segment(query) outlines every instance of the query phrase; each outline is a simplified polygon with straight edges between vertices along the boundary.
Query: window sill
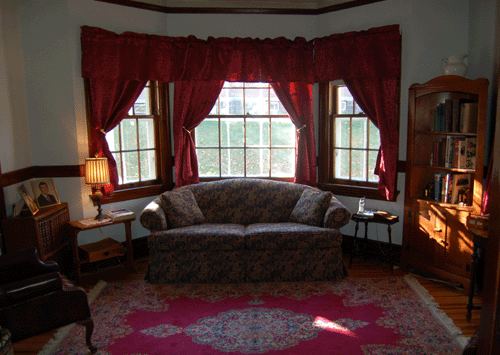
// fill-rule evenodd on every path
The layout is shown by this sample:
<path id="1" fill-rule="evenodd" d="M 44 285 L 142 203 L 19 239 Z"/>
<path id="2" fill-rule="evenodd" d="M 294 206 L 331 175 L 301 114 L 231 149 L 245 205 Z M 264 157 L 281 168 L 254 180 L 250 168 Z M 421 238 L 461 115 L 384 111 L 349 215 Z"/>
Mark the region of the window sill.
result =
<path id="1" fill-rule="evenodd" d="M 173 189 L 174 185 L 164 184 L 158 184 L 160 185 L 155 185 L 133 188 L 116 190 L 112 192 L 111 196 L 104 200 L 101 204 L 105 204 L 129 200 L 159 195 L 165 191 Z"/>
<path id="2" fill-rule="evenodd" d="M 326 183 L 318 183 L 317 187 L 322 190 L 331 191 L 335 195 L 340 195 L 354 197 L 365 197 L 368 199 L 387 201 L 380 193 L 377 188 L 362 186 L 357 186 L 340 184 Z M 400 191 L 396 191 L 394 198 L 391 202 L 395 202 Z"/>

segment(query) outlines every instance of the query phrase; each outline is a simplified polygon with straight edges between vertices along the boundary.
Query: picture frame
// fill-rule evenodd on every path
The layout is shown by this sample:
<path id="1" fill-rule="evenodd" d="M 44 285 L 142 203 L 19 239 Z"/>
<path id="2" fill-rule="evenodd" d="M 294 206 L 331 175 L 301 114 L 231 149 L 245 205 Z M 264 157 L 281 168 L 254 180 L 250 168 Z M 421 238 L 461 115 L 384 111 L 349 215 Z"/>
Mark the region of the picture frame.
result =
<path id="1" fill-rule="evenodd" d="M 35 202 L 31 195 L 29 193 L 25 185 L 23 184 L 17 187 L 17 189 L 25 203 L 32 215 L 35 215 L 39 210 L 38 206 Z"/>
<path id="2" fill-rule="evenodd" d="M 35 198 L 36 203 L 39 209 L 40 208 L 56 205 L 61 203 L 56 189 L 52 178 L 46 178 L 48 179 L 43 179 L 31 181 L 31 185 Z"/>

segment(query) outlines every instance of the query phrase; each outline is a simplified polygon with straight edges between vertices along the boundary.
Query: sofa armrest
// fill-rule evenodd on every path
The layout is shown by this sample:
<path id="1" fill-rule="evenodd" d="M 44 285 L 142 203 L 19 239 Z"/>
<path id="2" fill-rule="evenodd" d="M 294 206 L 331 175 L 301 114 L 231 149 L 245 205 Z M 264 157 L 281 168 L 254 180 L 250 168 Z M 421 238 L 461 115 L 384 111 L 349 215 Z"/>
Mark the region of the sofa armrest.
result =
<path id="1" fill-rule="evenodd" d="M 140 216 L 140 222 L 142 226 L 150 231 L 160 231 L 168 229 L 168 225 L 165 213 L 162 207 L 160 199 L 156 198 L 145 207 Z"/>
<path id="2" fill-rule="evenodd" d="M 332 197 L 328 208 L 325 214 L 323 223 L 325 228 L 339 229 L 343 226 L 349 223 L 351 215 L 350 211 L 339 201 L 334 197 Z"/>
<path id="3" fill-rule="evenodd" d="M 44 261 L 40 260 L 38 252 L 36 248 L 31 246 L 26 248 L 8 253 L 0 256 L 0 284 L 5 284 L 20 280 L 38 276 L 41 275 L 54 272 L 59 272 L 60 268 L 58 264 L 54 262 Z"/>
<path id="4" fill-rule="evenodd" d="M 0 304 L 1 308 L 26 301 L 37 297 L 46 294 L 56 291 L 62 290 L 63 283 L 62 285 L 61 275 L 57 272 L 42 275 L 27 279 L 17 281 L 9 284 L 0 285 L 2 297 Z"/>

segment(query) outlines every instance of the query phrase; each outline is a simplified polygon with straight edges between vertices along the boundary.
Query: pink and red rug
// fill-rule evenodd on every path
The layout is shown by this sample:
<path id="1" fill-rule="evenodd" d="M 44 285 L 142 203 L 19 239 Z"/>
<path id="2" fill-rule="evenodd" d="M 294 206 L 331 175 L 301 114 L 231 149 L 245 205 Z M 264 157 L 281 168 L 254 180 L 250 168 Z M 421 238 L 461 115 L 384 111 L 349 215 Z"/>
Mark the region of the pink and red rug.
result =
<path id="1" fill-rule="evenodd" d="M 321 282 L 315 283 L 274 283 L 223 285 L 152 285 L 145 283 L 111 283 L 106 285 L 91 307 L 95 325 L 92 343 L 100 349 L 98 354 L 120 355 L 129 354 L 187 354 L 270 354 L 461 354 L 461 349 L 449 333 L 434 316 L 421 298 L 417 295 L 403 278 L 384 278 L 380 279 L 349 279 L 336 283 Z M 44 349 L 45 353 L 56 354 L 87 354 L 82 327 L 74 326 L 55 349 Z"/>

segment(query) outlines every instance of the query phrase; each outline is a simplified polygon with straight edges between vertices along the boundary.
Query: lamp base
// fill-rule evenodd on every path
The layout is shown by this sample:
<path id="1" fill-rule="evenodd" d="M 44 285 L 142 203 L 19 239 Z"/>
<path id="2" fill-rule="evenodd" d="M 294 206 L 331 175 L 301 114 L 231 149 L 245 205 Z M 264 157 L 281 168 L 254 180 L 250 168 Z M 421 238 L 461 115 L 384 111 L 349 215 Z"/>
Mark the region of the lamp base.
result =
<path id="1" fill-rule="evenodd" d="M 95 220 L 99 220 L 100 221 L 106 219 L 106 217 L 102 212 L 101 203 L 103 195 L 100 189 L 97 188 L 93 194 L 91 195 L 90 196 L 92 200 L 96 203 L 97 203 L 98 208 L 97 209 L 98 213 L 95 218 Z"/>

